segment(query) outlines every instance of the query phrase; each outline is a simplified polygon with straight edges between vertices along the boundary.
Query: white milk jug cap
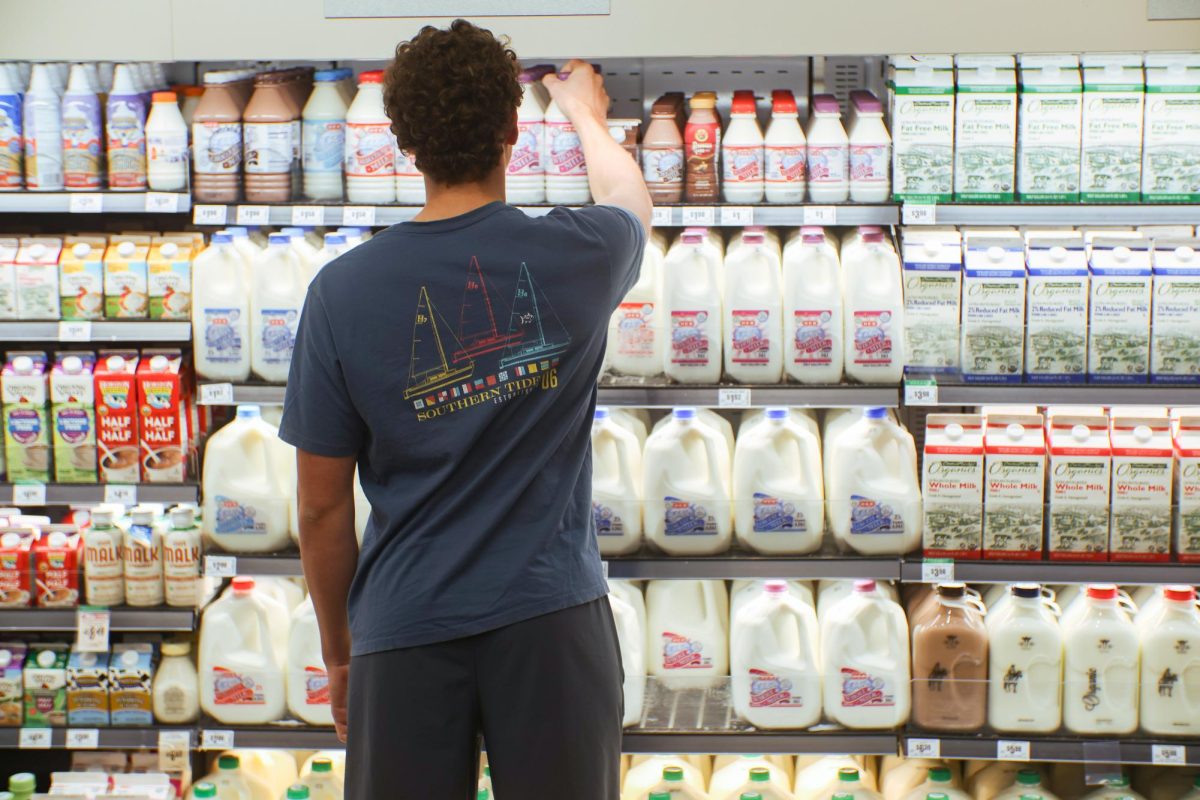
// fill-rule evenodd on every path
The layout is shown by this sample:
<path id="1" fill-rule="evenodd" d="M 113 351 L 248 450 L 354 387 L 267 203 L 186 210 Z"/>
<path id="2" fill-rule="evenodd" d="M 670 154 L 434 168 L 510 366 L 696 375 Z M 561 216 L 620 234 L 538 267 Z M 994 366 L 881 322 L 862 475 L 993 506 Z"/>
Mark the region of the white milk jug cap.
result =
<path id="1" fill-rule="evenodd" d="M 63 359 L 62 364 L 63 372 L 74 375 L 83 372 L 83 361 L 77 356 L 69 356 Z"/>

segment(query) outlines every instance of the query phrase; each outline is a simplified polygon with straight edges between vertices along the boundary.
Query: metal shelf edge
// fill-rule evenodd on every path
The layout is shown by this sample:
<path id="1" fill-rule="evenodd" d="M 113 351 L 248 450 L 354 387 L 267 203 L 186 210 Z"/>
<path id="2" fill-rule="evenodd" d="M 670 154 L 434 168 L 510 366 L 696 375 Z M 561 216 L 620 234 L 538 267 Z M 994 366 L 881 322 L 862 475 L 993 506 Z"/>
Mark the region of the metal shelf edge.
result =
<path id="1" fill-rule="evenodd" d="M 727 558 L 697 559 L 664 557 L 644 559 L 607 559 L 609 577 L 623 579 L 758 579 L 768 578 L 789 579 L 860 579 L 895 580 L 900 577 L 900 559 L 886 559 L 778 558 Z"/>
<path id="2" fill-rule="evenodd" d="M 895 755 L 898 751 L 898 736 L 892 733 L 826 733 L 757 731 L 742 733 L 711 733 L 649 732 L 633 731 L 624 733 L 623 752 L 639 754 L 711 753 L 722 754 L 748 754 L 771 753 L 808 754 Z"/>
<path id="3" fill-rule="evenodd" d="M 121 608 L 110 611 L 110 629 L 115 632 L 150 631 L 188 632 L 196 630 L 196 615 L 194 610 L 188 609 L 158 608 L 136 609 Z M 77 609 L 72 608 L 64 609 L 29 608 L 25 609 L 8 609 L 0 611 L 0 630 L 7 632 L 74 632 L 77 628 Z"/>

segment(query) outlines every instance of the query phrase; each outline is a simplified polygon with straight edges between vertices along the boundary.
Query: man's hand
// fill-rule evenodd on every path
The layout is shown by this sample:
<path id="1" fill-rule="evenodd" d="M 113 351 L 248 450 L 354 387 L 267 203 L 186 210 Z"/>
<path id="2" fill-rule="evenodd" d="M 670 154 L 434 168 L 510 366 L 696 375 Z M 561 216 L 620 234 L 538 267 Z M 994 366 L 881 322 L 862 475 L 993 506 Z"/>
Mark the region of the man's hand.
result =
<path id="1" fill-rule="evenodd" d="M 349 664 L 326 665 L 331 701 L 331 709 L 337 737 L 344 745 L 347 741 L 347 713 L 349 670 Z"/>
<path id="2" fill-rule="evenodd" d="M 551 97 L 569 120 L 575 123 L 577 116 L 589 115 L 600 121 L 606 121 L 610 100 L 604 87 L 602 76 L 596 73 L 590 64 L 578 59 L 573 59 L 565 65 L 564 72 L 570 73 L 565 80 L 552 73 L 544 76 L 543 81 Z"/>

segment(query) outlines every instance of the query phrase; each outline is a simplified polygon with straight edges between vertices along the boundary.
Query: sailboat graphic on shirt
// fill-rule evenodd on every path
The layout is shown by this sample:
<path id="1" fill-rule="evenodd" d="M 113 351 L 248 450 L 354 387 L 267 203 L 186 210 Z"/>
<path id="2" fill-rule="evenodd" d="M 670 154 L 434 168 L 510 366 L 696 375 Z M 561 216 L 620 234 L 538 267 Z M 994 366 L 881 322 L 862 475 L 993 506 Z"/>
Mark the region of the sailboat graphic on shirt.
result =
<path id="1" fill-rule="evenodd" d="M 519 342 L 523 335 L 522 331 L 503 333 L 498 332 L 495 310 L 485 277 L 476 257 L 472 256 L 470 260 L 459 321 L 458 340 L 461 346 L 453 355 L 453 361 L 457 363 L 476 356 L 496 351 Z"/>
<path id="2" fill-rule="evenodd" d="M 501 369 L 525 362 L 557 355 L 566 350 L 570 343 L 570 337 L 551 306 L 534 281 L 526 264 L 522 263 L 511 312 L 508 335 L 519 334 L 519 339 L 506 347 L 500 362 Z"/>
<path id="3" fill-rule="evenodd" d="M 408 385 L 404 393 L 405 400 L 410 399 L 455 382 L 470 374 L 474 368 L 474 361 L 468 357 L 463 365 L 451 367 L 447 354 L 444 336 L 456 351 L 462 347 L 431 302 L 426 287 L 422 285 L 414 323 Z"/>

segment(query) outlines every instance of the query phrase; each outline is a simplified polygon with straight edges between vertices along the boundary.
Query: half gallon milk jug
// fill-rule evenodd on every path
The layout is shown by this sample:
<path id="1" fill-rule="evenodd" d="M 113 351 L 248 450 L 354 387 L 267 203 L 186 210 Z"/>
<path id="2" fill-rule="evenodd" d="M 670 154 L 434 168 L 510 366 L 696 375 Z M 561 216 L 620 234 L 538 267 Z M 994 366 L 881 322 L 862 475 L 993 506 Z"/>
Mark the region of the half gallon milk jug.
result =
<path id="1" fill-rule="evenodd" d="M 785 581 L 768 581 L 759 597 L 743 606 L 732 623 L 730 658 L 734 707 L 737 714 L 759 729 L 800 729 L 816 724 L 821 718 L 821 683 L 817 619 L 813 609 L 790 594 Z"/>
<path id="2" fill-rule="evenodd" d="M 1023 797 L 1031 795 L 1035 797 L 1039 797 L 1043 800 L 1058 800 L 1057 796 L 1052 793 L 1041 773 L 1036 769 L 1022 769 L 1017 773 L 1015 784 L 995 795 L 995 800 L 1019 800 Z"/>
<path id="3" fill-rule="evenodd" d="M 683 771 L 685 781 L 689 783 L 695 791 L 703 793 L 706 781 L 706 777 L 700 767 L 690 761 L 694 756 L 669 755 L 665 756 L 635 756 L 633 764 L 626 775 L 621 796 L 622 800 L 646 800 L 653 788 L 661 782 L 664 769 L 670 767 L 677 767 Z"/>
<path id="4" fill-rule="evenodd" d="M 645 688 L 646 663 L 644 619 L 639 619 L 638 611 L 618 592 L 610 591 L 609 597 L 620 647 L 624 677 L 624 726 L 628 727 L 634 725 L 641 719 Z"/>
<path id="5" fill-rule="evenodd" d="M 908 719 L 910 706 L 909 631 L 904 613 L 899 605 L 881 595 L 873 580 L 855 581 L 853 594 L 839 601 L 824 617 L 821 626 L 822 669 L 825 713 L 831 720 L 849 728 L 861 729 L 897 727 Z"/>
<path id="6" fill-rule="evenodd" d="M 537 86 L 537 75 L 531 70 L 523 70 L 518 77 L 522 92 L 522 99 L 517 111 L 518 137 L 506 169 L 505 184 L 507 202 L 515 204 L 531 204 L 545 202 L 545 166 L 543 160 L 545 125 L 545 112 Z"/>
<path id="7" fill-rule="evenodd" d="M 843 299 L 838 255 L 820 227 L 805 227 L 784 247 L 782 268 L 783 286 L 784 368 L 788 377 L 801 383 L 816 384 L 835 384 L 841 382 L 844 360 Z"/>
<path id="8" fill-rule="evenodd" d="M 1063 657 L 1063 639 L 1057 620 L 1048 607 L 1037 584 L 1017 584 L 1010 587 L 1010 595 L 1004 605 L 992 611 L 987 618 L 989 645 L 989 724 L 998 731 L 1047 733 L 1057 730 L 1061 724 L 1062 710 L 1061 682 Z"/>
<path id="9" fill-rule="evenodd" d="M 832 789 L 832 799 L 837 800 L 881 800 L 880 795 L 868 787 L 863 779 L 862 772 L 858 769 L 847 767 L 839 769 L 836 783 Z"/>
<path id="10" fill-rule="evenodd" d="M 334 260 L 350 248 L 345 234 L 329 232 L 324 235 L 324 246 L 317 254 L 312 265 L 314 273 L 318 272 L 326 265 Z"/>
<path id="11" fill-rule="evenodd" d="M 300 315 L 308 287 L 308 276 L 305 268 L 292 246 L 291 236 L 284 233 L 270 234 L 268 248 L 260 254 L 253 266 L 253 286 L 251 296 L 251 360 L 253 373 L 267 382 L 286 383 Z"/>
<path id="12" fill-rule="evenodd" d="M 1141 651 L 1141 726 L 1149 734 L 1195 736 L 1200 729 L 1200 612 L 1196 608 L 1195 591 L 1192 586 L 1166 586 L 1162 598 L 1150 617 L 1138 620 Z"/>
<path id="13" fill-rule="evenodd" d="M 546 201 L 553 204 L 581 204 L 589 202 L 591 198 L 587 168 L 579 134 L 557 103 L 551 100 L 546 109 L 544 120 L 544 166 L 546 178 Z M 565 81 L 570 73 L 559 73 L 558 77 Z"/>
<path id="14" fill-rule="evenodd" d="M 648 619 L 646 641 L 649 674 L 656 676 L 670 689 L 708 688 L 720 682 L 714 679 L 729 675 L 728 620 L 728 600 L 724 583 L 720 581 L 680 580 L 649 581 L 646 598 Z"/>
<path id="15" fill-rule="evenodd" d="M 842 283 L 844 302 L 844 331 L 845 369 L 848 377 L 863 383 L 899 383 L 906 360 L 903 313 L 904 309 L 900 263 L 896 252 L 884 241 L 882 232 L 869 231 L 862 234 L 862 247 L 844 247 L 842 251 Z"/>
<path id="16" fill-rule="evenodd" d="M 880 765 L 879 791 L 885 800 L 901 800 L 910 792 L 928 782 L 930 773 L 933 769 L 944 768 L 950 773 L 950 787 L 958 788 L 959 780 L 955 770 L 949 768 L 945 761 L 922 758 L 909 758 L 888 755 L 883 758 Z"/>
<path id="17" fill-rule="evenodd" d="M 824 502 L 820 446 L 816 436 L 807 428 L 789 418 L 788 409 L 769 408 L 762 423 L 743 430 L 737 438 L 733 466 L 733 495 L 735 531 L 739 542 L 753 551 L 766 554 L 804 554 L 819 550 L 824 530 Z"/>
<path id="18" fill-rule="evenodd" d="M 201 707 L 205 713 L 225 724 L 262 724 L 281 719 L 285 709 L 284 671 L 272 642 L 268 619 L 268 610 L 254 594 L 254 579 L 246 577 L 233 578 L 233 592 L 207 606 L 201 620 L 199 666 L 201 693 Z"/>
<path id="19" fill-rule="evenodd" d="M 669 555 L 710 555 L 728 550 L 732 535 L 730 500 L 730 456 L 728 447 L 721 434 L 696 418 L 696 409 L 676 408 L 669 423 L 654 432 L 647 440 L 643 466 L 644 529 L 646 539 Z"/>
<path id="20" fill-rule="evenodd" d="M 844 429 L 828 447 L 829 459 L 826 492 L 830 525 L 840 546 L 864 554 L 904 554 L 917 547 L 921 540 L 922 519 L 919 476 L 917 472 L 915 446 L 911 434 L 889 419 L 885 408 L 866 408 L 861 419 Z"/>
<path id="21" fill-rule="evenodd" d="M 232 237 L 225 233 L 214 233 L 209 246 L 197 256 L 193 264 L 193 335 L 196 370 L 199 377 L 217 381 L 245 382 L 250 376 L 250 290 L 245 263 L 232 243 Z"/>
<path id="22" fill-rule="evenodd" d="M 203 469 L 203 520 L 205 532 L 219 548 L 231 552 L 249 553 L 280 551 L 290 543 L 290 484 L 286 450 L 278 435 L 278 429 L 262 420 L 259 406 L 238 406 L 236 419 L 212 434 L 208 441 Z"/>
<path id="23" fill-rule="evenodd" d="M 668 377 L 681 383 L 715 384 L 720 380 L 722 371 L 722 302 L 720 274 L 723 270 L 712 248 L 704 247 L 704 236 L 698 233 L 684 233 L 680 242 L 668 252 L 664 262 L 663 315 L 669 341 L 664 351 L 664 371 Z"/>
<path id="24" fill-rule="evenodd" d="M 610 415 L 609 409 L 601 407 L 596 409 L 592 430 L 592 508 L 600 552 L 602 556 L 623 555 L 636 551 L 642 542 L 642 453 L 636 435 L 619 425 Z"/>
<path id="25" fill-rule="evenodd" d="M 665 256 L 658 241 L 651 239 L 646 244 L 638 280 L 623 299 L 610 319 L 608 339 L 608 353 L 613 371 L 619 374 L 646 377 L 654 377 L 663 374 L 666 337 L 663 309 L 663 264 Z"/>
<path id="26" fill-rule="evenodd" d="M 1088 585 L 1082 612 L 1064 620 L 1064 721 L 1067 729 L 1075 733 L 1122 734 L 1134 732 L 1138 723 L 1138 677 L 1139 647 L 1137 630 L 1128 616 L 1118 603 L 1117 587 L 1110 585 Z"/>
<path id="27" fill-rule="evenodd" d="M 928 768 L 925 781 L 918 786 L 902 796 L 902 800 L 925 800 L 935 794 L 940 794 L 948 800 L 972 800 L 971 795 L 957 788 L 951 770 L 943 766 Z"/>
<path id="28" fill-rule="evenodd" d="M 922 728 L 941 731 L 975 731 L 986 722 L 988 663 L 988 639 L 982 611 L 967 598 L 964 585 L 958 582 L 936 585 L 934 600 L 920 616 L 911 616 L 913 670 L 915 678 L 912 694 L 913 722 Z"/>
<path id="29" fill-rule="evenodd" d="M 724 314 L 724 330 L 725 372 L 737 382 L 773 384 L 781 382 L 783 361 L 783 333 L 781 291 L 781 268 L 778 248 L 767 245 L 762 232 L 746 232 L 742 238 L 742 246 L 729 252 L 725 263 Z"/>
<path id="30" fill-rule="evenodd" d="M 1102 787 L 1085 795 L 1083 800 L 1144 800 L 1142 795 L 1130 789 L 1130 780 L 1126 775 L 1104 781 Z"/>
<path id="31" fill-rule="evenodd" d="M 312 725 L 333 725 L 331 706 L 329 679 L 323 660 L 316 613 L 310 596 L 292 612 L 288 651 L 287 673 L 286 677 L 288 709 L 292 715 Z"/>
<path id="32" fill-rule="evenodd" d="M 308 788 L 310 800 L 341 800 L 344 796 L 344 780 L 336 774 L 333 758 L 323 756 L 318 756 L 310 759 L 309 764 L 309 769 L 301 775 L 300 782 Z"/>
<path id="33" fill-rule="evenodd" d="M 367 71 L 360 74 L 358 92 L 346 113 L 345 158 L 346 195 L 349 202 L 374 204 L 395 202 L 395 138 L 390 130 L 390 121 L 384 107 L 382 89 L 383 71 Z"/>
<path id="34" fill-rule="evenodd" d="M 790 788 L 790 776 L 788 770 L 760 755 L 718 757 L 718 763 L 724 758 L 729 760 L 727 764 L 715 766 L 709 786 L 709 800 L 738 800 L 745 796 L 759 796 L 765 800 L 794 800 Z"/>
<path id="35" fill-rule="evenodd" d="M 794 786 L 796 800 L 828 800 L 839 791 L 838 783 L 841 768 L 857 771 L 861 786 L 868 789 L 877 786 L 871 769 L 862 756 L 830 755 L 828 756 L 798 756 Z"/>

